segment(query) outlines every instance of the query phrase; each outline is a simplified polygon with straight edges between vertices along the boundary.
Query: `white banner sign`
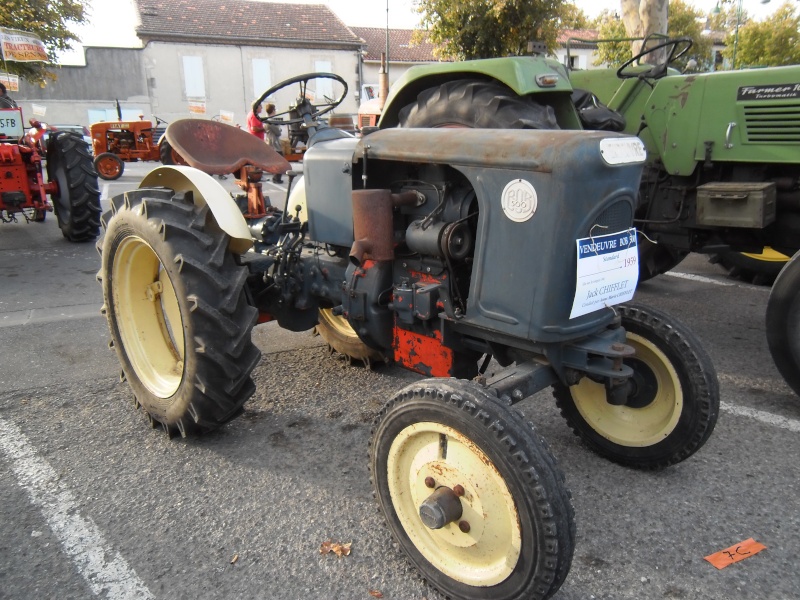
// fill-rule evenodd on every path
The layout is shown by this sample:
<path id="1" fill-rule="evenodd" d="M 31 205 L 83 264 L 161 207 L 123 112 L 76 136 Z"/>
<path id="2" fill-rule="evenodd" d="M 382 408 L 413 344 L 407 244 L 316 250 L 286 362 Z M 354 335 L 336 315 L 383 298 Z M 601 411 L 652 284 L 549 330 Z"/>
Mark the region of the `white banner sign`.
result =
<path id="1" fill-rule="evenodd" d="M 4 73 L 0 73 L 0 83 L 3 83 L 6 87 L 8 92 L 19 92 L 19 76 L 12 74 Z"/>
<path id="2" fill-rule="evenodd" d="M 0 28 L 0 41 L 3 60 L 7 61 L 28 62 L 37 61 L 48 62 L 48 58 L 46 48 L 40 38 L 34 34 L 14 29 Z"/>
<path id="3" fill-rule="evenodd" d="M 224 110 L 220 110 L 220 121 L 224 123 L 232 125 L 234 122 L 234 112 Z"/>
<path id="4" fill-rule="evenodd" d="M 42 105 L 32 104 L 31 106 L 33 114 L 36 116 L 44 117 L 46 114 L 47 107 Z"/>
<path id="5" fill-rule="evenodd" d="M 576 240 L 578 254 L 577 259 L 577 268 L 576 289 L 570 319 L 578 317 L 603 308 L 631 300 L 635 291 L 639 275 L 637 233 L 635 228 L 618 233 Z"/>

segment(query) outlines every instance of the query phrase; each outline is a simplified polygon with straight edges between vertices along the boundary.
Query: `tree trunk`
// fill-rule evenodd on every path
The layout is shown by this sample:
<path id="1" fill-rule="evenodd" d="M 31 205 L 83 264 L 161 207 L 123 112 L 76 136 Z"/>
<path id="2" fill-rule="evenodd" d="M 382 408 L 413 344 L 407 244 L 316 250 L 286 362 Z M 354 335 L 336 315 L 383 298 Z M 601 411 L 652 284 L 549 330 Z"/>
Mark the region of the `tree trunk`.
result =
<path id="1" fill-rule="evenodd" d="M 621 0 L 622 17 L 627 33 L 631 37 L 640 37 L 644 38 L 652 34 L 667 34 L 668 0 Z M 665 59 L 664 51 L 645 56 L 645 62 L 655 64 Z M 631 46 L 634 56 L 642 50 L 642 41 L 634 41 Z M 654 45 L 659 42 L 655 40 L 648 45 Z"/>

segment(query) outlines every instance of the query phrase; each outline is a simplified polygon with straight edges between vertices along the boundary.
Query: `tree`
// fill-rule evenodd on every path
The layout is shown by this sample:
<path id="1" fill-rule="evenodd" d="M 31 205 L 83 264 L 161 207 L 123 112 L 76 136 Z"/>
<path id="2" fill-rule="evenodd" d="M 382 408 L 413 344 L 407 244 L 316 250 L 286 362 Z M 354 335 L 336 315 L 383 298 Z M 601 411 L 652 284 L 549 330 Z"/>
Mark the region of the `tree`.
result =
<path id="1" fill-rule="evenodd" d="M 439 48 L 438 53 L 442 58 L 465 59 L 486 58 L 526 54 L 529 41 L 543 42 L 551 52 L 555 49 L 557 36 L 561 29 L 586 22 L 582 12 L 570 2 L 566 3 L 562 0 L 419 0 L 416 4 L 421 17 L 421 25 L 428 30 L 429 40 Z M 415 36 L 415 40 L 425 33 L 419 31 Z"/>
<path id="2" fill-rule="evenodd" d="M 710 65 L 712 55 L 711 40 L 702 33 L 703 27 L 699 19 L 703 18 L 702 13 L 696 10 L 681 0 L 671 0 L 669 7 L 669 17 L 668 28 L 664 33 L 671 38 L 680 38 L 684 37 L 692 39 L 693 45 L 689 52 L 670 66 L 683 70 L 690 59 L 694 59 L 699 65 Z M 632 46 L 627 42 L 610 42 L 598 44 L 598 63 L 618 66 L 633 56 Z M 614 14 L 607 11 L 601 14 L 599 21 L 599 39 L 617 39 L 634 36 L 629 33 L 621 20 Z M 662 61 L 667 57 L 662 56 Z"/>
<path id="3" fill-rule="evenodd" d="M 736 67 L 773 66 L 782 66 L 800 64 L 800 17 L 791 2 L 785 2 L 771 17 L 762 22 L 751 21 L 739 26 L 739 35 L 736 58 Z M 732 61 L 734 39 L 733 34 L 729 34 L 723 54 L 728 60 Z"/>
<path id="4" fill-rule="evenodd" d="M 667 30 L 668 10 L 668 0 L 621 0 L 622 19 L 629 37 L 639 37 L 644 38 L 653 34 L 666 34 Z M 663 61 L 663 57 L 658 54 L 652 54 L 647 57 L 647 62 L 654 64 Z M 642 45 L 642 41 L 633 41 L 632 46 L 632 53 L 638 53 Z"/>
<path id="5" fill-rule="evenodd" d="M 86 9 L 90 0 L 0 0 L 0 27 L 16 29 L 36 34 L 44 42 L 51 63 L 55 63 L 59 52 L 71 49 L 73 41 L 79 41 L 69 28 L 86 21 Z M 43 84 L 49 79 L 55 79 L 55 74 L 49 71 L 46 63 L 8 62 L 3 64 L 4 69 L 32 82 Z"/>

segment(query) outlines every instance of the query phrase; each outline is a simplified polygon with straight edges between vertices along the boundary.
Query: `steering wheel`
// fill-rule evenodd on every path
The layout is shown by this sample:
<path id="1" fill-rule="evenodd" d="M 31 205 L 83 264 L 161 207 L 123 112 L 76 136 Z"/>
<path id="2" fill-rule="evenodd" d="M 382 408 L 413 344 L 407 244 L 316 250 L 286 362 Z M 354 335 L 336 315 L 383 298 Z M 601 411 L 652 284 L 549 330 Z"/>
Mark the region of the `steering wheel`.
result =
<path id="1" fill-rule="evenodd" d="M 693 45 L 691 38 L 677 38 L 668 40 L 651 47 L 647 48 L 621 65 L 616 73 L 618 78 L 622 79 L 631 78 L 662 77 L 666 72 L 666 67 L 675 60 L 686 54 Z M 668 54 L 666 61 L 660 65 L 652 65 L 650 69 L 645 71 L 625 71 L 630 67 L 635 66 L 645 56 L 667 47 L 671 48 Z M 647 44 L 647 38 L 643 43 Z"/>
<path id="2" fill-rule="evenodd" d="M 252 105 L 254 115 L 256 106 L 263 104 L 265 99 L 280 90 L 299 82 L 300 92 L 298 96 L 296 106 L 282 112 L 277 112 L 267 117 L 256 115 L 259 120 L 263 123 L 279 125 L 289 125 L 312 121 L 324 114 L 329 112 L 342 103 L 346 96 L 348 87 L 344 79 L 336 74 L 320 72 L 315 72 L 294 77 L 280 82 L 263 93 Z M 309 82 L 317 79 L 331 79 L 342 84 L 343 90 L 338 98 L 332 99 L 324 97 L 325 103 L 313 104 L 308 98 L 306 94 Z M 293 113 L 299 116 L 286 119 L 280 117 L 288 116 Z"/>

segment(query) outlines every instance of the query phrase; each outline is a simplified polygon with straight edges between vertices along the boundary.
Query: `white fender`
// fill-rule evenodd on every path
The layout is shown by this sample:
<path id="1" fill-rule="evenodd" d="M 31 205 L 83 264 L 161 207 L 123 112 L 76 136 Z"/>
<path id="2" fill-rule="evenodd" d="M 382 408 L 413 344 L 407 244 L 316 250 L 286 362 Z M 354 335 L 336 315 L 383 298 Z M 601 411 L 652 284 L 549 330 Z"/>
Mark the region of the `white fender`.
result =
<path id="1" fill-rule="evenodd" d="M 195 204 L 199 206 L 207 205 L 211 211 L 220 228 L 231 237 L 230 247 L 231 251 L 237 254 L 242 254 L 248 251 L 253 245 L 252 236 L 245 220 L 239 208 L 229 193 L 216 181 L 210 175 L 191 167 L 174 165 L 176 166 L 162 166 L 154 169 L 144 177 L 140 184 L 139 188 L 156 187 L 163 187 L 171 189 L 177 192 L 189 191 L 193 192 Z"/>
<path id="2" fill-rule="evenodd" d="M 307 204 L 305 186 L 305 179 L 303 175 L 294 180 L 291 193 L 289 199 L 288 212 L 292 217 L 296 212 L 296 207 L 300 205 L 300 211 L 299 218 L 302 223 L 308 221 Z"/>

